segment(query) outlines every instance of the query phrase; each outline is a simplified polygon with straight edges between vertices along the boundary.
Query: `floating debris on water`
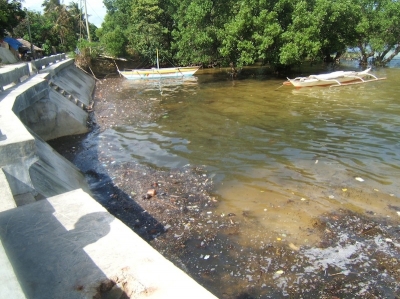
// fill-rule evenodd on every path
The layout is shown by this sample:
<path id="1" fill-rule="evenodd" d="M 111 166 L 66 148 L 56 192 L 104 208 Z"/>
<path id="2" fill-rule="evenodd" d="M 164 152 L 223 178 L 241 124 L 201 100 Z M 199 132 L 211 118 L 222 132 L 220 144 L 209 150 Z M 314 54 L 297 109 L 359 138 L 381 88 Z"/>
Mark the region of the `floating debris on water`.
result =
<path id="1" fill-rule="evenodd" d="M 288 203 L 266 202 L 257 210 L 250 208 L 242 213 L 225 206 L 223 198 L 217 198 L 213 192 L 212 176 L 200 166 L 188 165 L 178 169 L 162 170 L 132 162 L 120 162 L 112 152 L 113 142 L 96 132 L 95 160 L 91 160 L 88 168 L 83 165 L 82 170 L 88 178 L 98 201 L 114 215 L 123 221 L 158 251 L 218 297 L 226 299 L 241 298 L 396 298 L 400 292 L 400 234 L 397 213 L 400 217 L 400 208 L 395 204 L 391 209 L 389 218 L 377 215 L 371 206 L 365 211 L 361 210 L 357 213 L 341 210 L 323 214 L 308 223 L 298 224 L 292 220 L 289 209 L 286 218 L 276 218 L 276 208 L 286 212 L 285 207 L 303 206 L 319 202 L 314 195 L 293 193 Z M 112 117 L 106 107 L 111 104 L 106 97 L 97 104 L 95 113 L 100 127 L 99 131 L 110 130 L 127 119 L 132 123 L 149 122 L 162 118 L 166 111 L 154 108 L 160 101 L 149 101 L 139 97 L 135 101 L 120 99 L 119 105 L 125 105 L 123 116 L 115 112 Z M 328 186 L 332 197 L 346 197 L 356 192 L 350 184 L 344 188 L 340 184 Z M 269 231 L 252 215 L 253 211 L 269 221 L 277 221 L 282 227 L 274 231 Z M 287 230 L 287 222 L 293 222 L 306 237 L 301 239 Z M 380 197 L 388 194 L 372 193 L 377 203 L 382 204 Z M 150 200 L 145 200 L 141 197 L 153 189 Z M 79 155 L 80 147 L 75 145 L 74 155 Z M 87 154 L 84 150 L 81 160 L 87 162 Z M 260 196 L 267 197 L 267 192 L 260 194 Z M 110 93 L 115 92 L 115 88 L 110 88 Z M 365 181 L 357 176 L 356 181 Z M 327 201 L 326 195 L 320 196 Z M 340 190 L 336 194 L 331 190 Z"/>

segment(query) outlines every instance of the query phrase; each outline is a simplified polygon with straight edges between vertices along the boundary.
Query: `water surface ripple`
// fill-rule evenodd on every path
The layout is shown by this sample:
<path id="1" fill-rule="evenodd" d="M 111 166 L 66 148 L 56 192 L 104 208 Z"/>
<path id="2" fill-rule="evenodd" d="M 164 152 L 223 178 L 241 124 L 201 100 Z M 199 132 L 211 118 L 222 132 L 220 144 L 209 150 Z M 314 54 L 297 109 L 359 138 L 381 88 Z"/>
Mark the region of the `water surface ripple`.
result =
<path id="1" fill-rule="evenodd" d="M 149 123 L 131 123 L 128 118 L 125 123 L 103 132 L 104 141 L 113 143 L 117 151 L 115 155 L 121 161 L 134 161 L 162 168 L 174 168 L 190 164 L 207 166 L 216 184 L 215 194 L 221 199 L 220 212 L 236 212 L 251 209 L 260 220 L 260 225 L 267 229 L 280 230 L 279 223 L 272 224 L 263 211 L 288 200 L 310 202 L 306 205 L 297 207 L 307 215 L 298 221 L 307 221 L 325 211 L 340 208 L 345 203 L 357 210 L 368 209 L 382 215 L 388 214 L 387 204 L 366 205 L 358 193 L 352 194 L 352 190 L 362 190 L 363 197 L 384 194 L 394 198 L 398 197 L 400 177 L 400 97 L 400 88 L 395 82 L 400 74 L 398 69 L 379 69 L 374 72 L 379 76 L 387 76 L 388 80 L 375 83 L 337 88 L 320 88 L 294 89 L 287 86 L 277 89 L 283 81 L 256 78 L 233 81 L 228 80 L 217 72 L 200 74 L 189 80 L 146 81 L 142 82 L 124 81 L 115 99 L 135 101 L 138 97 L 154 100 L 154 108 L 163 115 L 157 121 Z M 289 233 L 297 237 L 297 241 L 304 240 L 294 228 L 286 227 Z"/>
<path id="2" fill-rule="evenodd" d="M 216 219 L 196 225 L 218 236 L 209 240 L 192 240 L 186 245 L 196 251 L 186 257 L 185 269 L 220 296 L 230 289 L 233 296 L 223 298 L 235 298 L 237 290 L 246 290 L 262 298 L 285 298 L 290 287 L 294 293 L 312 294 L 312 289 L 303 290 L 303 283 L 310 287 L 311 282 L 320 281 L 323 287 L 328 283 L 346 282 L 353 272 L 352 282 L 360 292 L 353 297 L 351 287 L 342 286 L 347 298 L 361 297 L 374 287 L 382 290 L 382 297 L 395 298 L 393 294 L 400 290 L 397 267 L 399 258 L 398 226 L 391 224 L 398 222 L 400 214 L 400 87 L 398 83 L 400 68 L 383 68 L 374 70 L 375 75 L 389 78 L 380 82 L 336 88 L 318 88 L 296 89 L 281 85 L 283 81 L 255 75 L 242 80 L 231 81 L 220 71 L 200 71 L 197 76 L 187 80 L 137 81 L 122 80 L 117 93 L 107 100 L 114 105 L 110 112 L 118 115 L 119 121 L 99 134 L 100 147 L 113 165 L 135 163 L 163 169 L 180 168 L 189 164 L 207 169 L 207 178 L 214 181 L 214 194 L 218 202 L 217 210 L 208 211 Z M 144 117 L 139 121 L 130 117 L 136 101 L 146 101 L 148 118 Z M 240 230 L 223 232 L 224 228 L 218 220 L 232 214 L 231 223 L 240 225 Z M 388 261 L 386 282 L 378 282 L 380 270 L 367 268 Z M 182 220 L 190 222 L 194 228 L 196 220 L 186 219 L 183 213 Z M 279 294 L 270 292 L 276 288 Z M 207 250 L 207 260 L 203 259 Z"/>
<path id="3" fill-rule="evenodd" d="M 400 100 L 397 96 L 400 90 L 395 82 L 399 69 L 382 69 L 375 72 L 380 76 L 389 76 L 388 80 L 371 84 L 358 85 L 339 88 L 322 88 L 296 89 L 285 87 L 276 89 L 282 81 L 276 80 L 250 79 L 234 81 L 222 79 L 214 74 L 201 74 L 192 80 L 182 81 L 140 82 L 124 81 L 120 93 L 114 96 L 118 98 L 129 98 L 133 103 L 138 97 L 153 100 L 155 109 L 162 110 L 162 117 L 154 123 L 136 124 L 128 122 L 107 133 L 120 150 L 117 157 L 122 160 L 133 160 L 159 167 L 173 168 L 189 164 L 208 166 L 219 187 L 214 191 L 233 209 L 247 209 L 246 201 L 252 198 L 259 200 L 259 210 L 268 205 L 268 197 L 279 196 L 285 198 L 314 198 L 316 206 L 327 196 L 340 198 L 343 194 L 337 190 L 347 188 L 361 189 L 370 194 L 375 190 L 398 196 L 399 185 L 400 145 Z M 355 177 L 361 177 L 365 182 L 356 181 Z M 329 189 L 336 194 L 326 194 Z"/>

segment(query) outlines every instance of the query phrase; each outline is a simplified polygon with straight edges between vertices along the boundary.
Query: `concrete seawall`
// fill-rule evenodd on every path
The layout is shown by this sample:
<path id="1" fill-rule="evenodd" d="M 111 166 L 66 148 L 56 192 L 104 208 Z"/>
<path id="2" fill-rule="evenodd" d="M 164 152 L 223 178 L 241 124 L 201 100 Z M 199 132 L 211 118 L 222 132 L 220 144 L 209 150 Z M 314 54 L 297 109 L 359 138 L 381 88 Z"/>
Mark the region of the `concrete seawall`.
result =
<path id="1" fill-rule="evenodd" d="M 71 164 L 49 147 L 45 141 L 59 137 L 87 132 L 87 113 L 84 109 L 89 103 L 94 86 L 94 80 L 90 77 L 77 69 L 74 65 L 74 60 L 68 59 L 53 65 L 21 83 L 2 92 L 0 96 L 0 128 L 2 136 L 0 143 L 0 166 L 6 177 L 12 193 L 18 205 L 80 188 L 88 190 L 83 175 Z M 8 74 L 9 81 L 26 73 L 20 71 L 21 67 Z M 73 75 L 76 87 L 68 81 Z"/>
<path id="2" fill-rule="evenodd" d="M 94 79 L 75 67 L 73 59 L 65 59 L 65 55 L 58 55 L 28 64 L 20 64 L 0 68 L 0 198 L 0 275 L 5 278 L 0 283 L 0 298 L 216 298 L 168 261 L 120 221 L 112 216 L 90 196 L 89 188 L 83 175 L 77 168 L 51 148 L 46 141 L 63 136 L 87 133 L 87 108 L 90 104 L 95 83 Z"/>

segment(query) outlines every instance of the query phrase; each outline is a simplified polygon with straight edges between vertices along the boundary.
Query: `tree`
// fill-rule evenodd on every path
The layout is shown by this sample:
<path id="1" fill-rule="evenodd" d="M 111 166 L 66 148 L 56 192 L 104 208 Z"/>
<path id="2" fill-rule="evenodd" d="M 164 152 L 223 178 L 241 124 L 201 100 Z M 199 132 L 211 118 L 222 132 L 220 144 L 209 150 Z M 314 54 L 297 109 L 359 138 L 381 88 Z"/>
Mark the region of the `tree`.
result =
<path id="1" fill-rule="evenodd" d="M 236 63 L 240 66 L 252 64 L 259 59 L 265 60 L 272 58 L 268 53 L 274 46 L 278 37 L 283 32 L 277 18 L 278 14 L 272 10 L 270 1 L 260 0 L 246 0 L 237 3 L 234 7 L 235 14 L 225 26 L 222 36 L 222 45 L 219 50 L 223 57 L 227 57 L 231 63 Z"/>
<path id="2" fill-rule="evenodd" d="M 115 57 L 121 57 L 125 55 L 126 53 L 126 48 L 127 40 L 125 36 L 124 32 L 118 25 L 113 31 L 109 31 L 103 32 L 104 28 L 99 28 L 96 32 L 96 33 L 100 38 L 100 42 L 103 46 L 105 54 Z"/>
<path id="3" fill-rule="evenodd" d="M 42 4 L 43 9 L 45 13 L 48 13 L 52 11 L 53 10 L 58 10 L 58 9 L 61 5 L 60 0 L 44 0 Z"/>
<path id="4" fill-rule="evenodd" d="M 129 20 L 129 25 L 126 32 L 131 52 L 143 56 L 154 57 L 156 49 L 160 49 L 165 55 L 169 55 L 168 51 L 170 50 L 169 37 L 170 32 L 167 25 L 169 16 L 165 12 L 159 2 L 163 2 L 158 0 L 137 0 L 132 1 L 131 12 Z"/>
<path id="5" fill-rule="evenodd" d="M 25 12 L 22 10 L 20 2 L 15 0 L 0 0 L 0 39 L 7 35 L 7 32 L 12 32 L 13 28 L 17 26 L 21 20 L 25 17 Z"/>
<path id="6" fill-rule="evenodd" d="M 386 64 L 392 60 L 396 55 L 400 53 L 400 2 L 396 1 L 385 1 L 385 8 L 380 12 L 380 16 L 379 18 L 382 22 L 382 29 L 383 37 L 385 37 L 385 41 L 377 44 L 374 38 L 371 42 L 372 47 L 376 49 L 377 54 L 377 61 L 382 64 Z M 390 50 L 392 52 L 389 56 Z"/>
<path id="7" fill-rule="evenodd" d="M 280 55 L 280 62 L 283 64 L 294 64 L 302 61 L 305 59 L 317 60 L 322 59 L 328 62 L 333 60 L 330 54 L 336 54 L 335 58 L 339 58 L 341 53 L 345 51 L 348 44 L 355 38 L 354 29 L 357 25 L 359 18 L 358 10 L 349 2 L 345 0 L 341 1 L 316 0 L 314 1 L 300 1 L 296 3 L 291 17 L 292 22 L 282 36 L 283 42 Z"/>
<path id="8" fill-rule="evenodd" d="M 104 47 L 109 53 L 148 56 L 154 57 L 155 48 L 161 49 L 164 56 L 175 59 L 176 63 L 183 64 L 197 63 L 212 64 L 217 61 L 225 65 L 232 63 L 239 66 L 248 65 L 260 60 L 276 66 L 290 67 L 306 60 L 314 61 L 323 60 L 328 62 L 338 58 L 349 47 L 356 47 L 361 51 L 362 60 L 366 62 L 368 56 L 375 56 L 377 60 L 386 63 L 396 54 L 400 52 L 400 2 L 395 0 L 176 0 L 103 0 L 108 12 L 102 27 L 97 32 Z"/>
<path id="9" fill-rule="evenodd" d="M 27 11 L 29 18 L 32 39 L 34 44 L 42 48 L 47 56 L 52 54 L 52 47 L 56 48 L 58 52 L 67 52 L 74 51 L 81 39 L 86 37 L 87 32 L 85 27 L 86 23 L 78 4 L 73 2 L 66 6 L 55 0 L 48 0 L 43 2 L 44 12 Z M 23 38 L 29 41 L 28 29 L 28 21 L 25 17 L 13 30 L 14 36 Z M 91 34 L 96 41 L 95 33 L 97 27 L 89 23 Z"/>
<path id="10" fill-rule="evenodd" d="M 318 21 L 318 24 L 320 28 L 318 37 L 321 42 L 321 46 L 320 55 L 326 62 L 330 62 L 336 59 L 340 58 L 341 54 L 345 52 L 349 44 L 354 40 L 355 36 L 354 29 L 360 20 L 360 15 L 359 11 L 355 5 L 349 1 L 345 0 L 339 1 L 317 0 L 314 7 L 313 14 Z M 335 57 L 330 56 L 335 53 Z"/>
<path id="11" fill-rule="evenodd" d="M 361 59 L 360 60 L 360 64 L 367 64 L 368 58 L 371 57 L 375 57 L 378 64 L 386 64 L 396 55 L 400 52 L 400 2 L 393 0 L 361 0 L 359 1 L 353 0 L 353 8 L 356 4 L 360 15 L 359 21 L 355 27 L 354 38 L 348 44 L 348 46 L 356 48 L 359 50 Z"/>
<path id="12" fill-rule="evenodd" d="M 195 63 L 212 64 L 216 62 L 221 56 L 218 49 L 221 45 L 220 35 L 224 25 L 228 20 L 231 14 L 230 6 L 234 1 L 226 0 L 219 1 L 213 0 L 196 0 L 192 1 L 188 0 L 173 0 L 170 4 L 174 7 L 173 14 L 174 26 L 172 30 L 172 47 L 177 59 L 184 64 Z"/>
<path id="13" fill-rule="evenodd" d="M 70 14 L 67 5 L 61 4 L 59 0 L 45 0 L 42 5 L 44 8 L 44 16 L 54 25 L 51 29 L 51 33 L 59 39 L 57 47 L 57 50 L 61 52 L 67 52 L 72 51 L 75 49 L 78 38 L 76 30 L 77 26 L 74 22 L 74 17 Z"/>
<path id="14" fill-rule="evenodd" d="M 51 54 L 51 46 L 57 44 L 58 40 L 51 32 L 53 25 L 50 20 L 46 18 L 39 12 L 27 11 L 29 18 L 29 24 L 33 43 L 43 49 L 46 55 Z M 26 40 L 29 40 L 28 27 L 28 19 L 24 18 L 13 30 L 13 35 L 16 37 L 20 37 Z"/>
<path id="15" fill-rule="evenodd" d="M 104 0 L 104 4 L 107 10 L 107 13 L 103 22 L 102 27 L 96 30 L 96 35 L 99 39 L 99 41 L 103 48 L 105 53 L 109 55 L 118 57 L 127 54 L 127 49 L 128 41 L 126 32 L 128 27 L 129 22 L 127 21 L 130 17 L 131 0 Z"/>

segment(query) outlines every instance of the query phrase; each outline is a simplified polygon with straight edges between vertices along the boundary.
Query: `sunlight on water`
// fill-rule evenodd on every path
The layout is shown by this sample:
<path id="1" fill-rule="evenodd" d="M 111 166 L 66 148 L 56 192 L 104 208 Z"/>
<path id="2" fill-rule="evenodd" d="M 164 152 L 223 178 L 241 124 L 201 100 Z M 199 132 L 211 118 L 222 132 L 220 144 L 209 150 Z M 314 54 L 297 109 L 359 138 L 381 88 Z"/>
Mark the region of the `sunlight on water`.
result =
<path id="1" fill-rule="evenodd" d="M 336 88 L 318 88 L 296 89 L 286 86 L 281 87 L 282 81 L 257 77 L 249 79 L 230 81 L 223 73 L 216 71 L 199 72 L 198 76 L 184 80 L 143 81 L 139 83 L 126 80 L 122 83 L 121 92 L 116 97 L 133 101 L 138 98 L 145 98 L 154 101 L 154 107 L 163 115 L 154 123 L 130 123 L 107 130 L 102 135 L 103 141 L 113 143 L 116 149 L 115 156 L 120 162 L 133 160 L 158 167 L 173 168 L 188 164 L 205 165 L 216 184 L 215 194 L 220 198 L 219 213 L 248 213 L 258 224 L 259 230 L 270 236 L 284 233 L 289 239 L 298 244 L 316 241 L 317 236 L 306 234 L 300 228 L 309 226 L 314 218 L 325 212 L 340 208 L 361 212 L 370 211 L 382 216 L 398 217 L 387 205 L 398 204 L 400 181 L 400 90 L 398 81 L 400 70 L 387 68 L 374 71 L 380 77 L 388 76 L 386 81 Z M 251 231 L 242 236 L 251 237 Z"/>

